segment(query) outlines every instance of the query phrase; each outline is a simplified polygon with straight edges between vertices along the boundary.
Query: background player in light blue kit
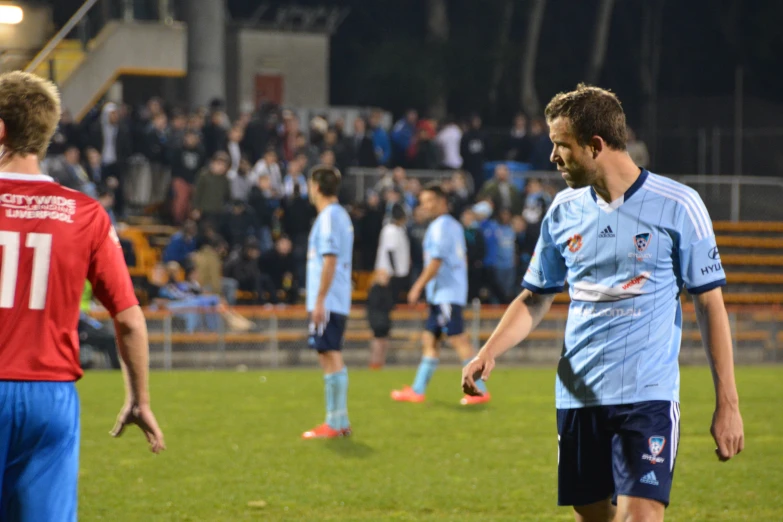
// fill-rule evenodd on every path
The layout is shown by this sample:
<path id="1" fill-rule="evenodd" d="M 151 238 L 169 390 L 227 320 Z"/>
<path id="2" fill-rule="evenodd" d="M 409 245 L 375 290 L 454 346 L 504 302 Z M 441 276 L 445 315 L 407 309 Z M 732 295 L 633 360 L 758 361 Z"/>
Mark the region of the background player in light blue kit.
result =
<path id="1" fill-rule="evenodd" d="M 581 84 L 575 91 L 556 95 L 546 108 L 553 148 L 551 158 L 570 188 L 558 194 L 544 218 L 534 257 L 523 280 L 524 291 L 510 306 L 495 331 L 474 360 L 463 370 L 463 386 L 468 393 L 480 393 L 473 377 L 488 377 L 497 356 L 524 340 L 538 324 L 567 280 L 571 299 L 562 356 L 557 370 L 556 399 L 559 452 L 559 504 L 574 506 L 577 521 L 662 521 L 668 503 L 679 439 L 679 378 L 678 357 L 682 333 L 682 312 L 678 295 L 684 287 L 692 294 L 715 385 L 716 401 L 712 430 L 720 460 L 729 460 L 744 448 L 744 436 L 734 375 L 731 334 L 720 287 L 726 283 L 709 215 L 698 194 L 693 189 L 636 167 L 626 151 L 625 113 L 614 93 Z"/>
<path id="2" fill-rule="evenodd" d="M 351 275 L 354 232 L 350 216 L 336 201 L 342 176 L 336 168 L 325 166 L 315 166 L 311 172 L 308 182 L 309 197 L 319 213 L 312 227 L 308 241 L 306 291 L 306 308 L 310 315 L 308 344 L 319 353 L 319 361 L 324 371 L 326 406 L 326 421 L 312 430 L 304 432 L 302 437 L 307 439 L 333 438 L 349 435 L 351 430 L 347 412 L 348 375 L 341 353 L 343 339 L 351 303 Z"/>
<path id="3" fill-rule="evenodd" d="M 423 244 L 425 268 L 410 290 L 407 301 L 412 305 L 417 304 L 422 291 L 426 289 L 426 299 L 429 306 L 429 315 L 425 330 L 422 335 L 423 356 L 412 386 L 390 392 L 393 400 L 403 402 L 424 402 L 427 386 L 438 364 L 440 339 L 442 335 L 447 337 L 463 362 L 467 363 L 474 354 L 474 350 L 464 329 L 462 310 L 466 303 L 468 290 L 465 237 L 461 224 L 448 213 L 448 204 L 446 196 L 440 185 L 436 183 L 426 186 L 420 195 L 420 206 L 432 221 L 428 227 Z M 463 397 L 461 401 L 463 405 L 484 403 L 490 400 L 490 395 L 480 380 L 476 385 L 480 393 Z"/>

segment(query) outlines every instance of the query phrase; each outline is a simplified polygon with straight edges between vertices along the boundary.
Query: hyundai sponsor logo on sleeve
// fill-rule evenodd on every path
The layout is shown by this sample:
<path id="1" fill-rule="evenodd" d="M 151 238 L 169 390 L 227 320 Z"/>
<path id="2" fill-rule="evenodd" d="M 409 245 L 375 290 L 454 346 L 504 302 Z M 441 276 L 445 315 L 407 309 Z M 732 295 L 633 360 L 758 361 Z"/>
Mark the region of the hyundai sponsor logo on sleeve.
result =
<path id="1" fill-rule="evenodd" d="M 708 257 L 713 260 L 720 260 L 720 258 L 719 251 L 717 246 L 715 246 L 710 249 L 708 253 Z"/>

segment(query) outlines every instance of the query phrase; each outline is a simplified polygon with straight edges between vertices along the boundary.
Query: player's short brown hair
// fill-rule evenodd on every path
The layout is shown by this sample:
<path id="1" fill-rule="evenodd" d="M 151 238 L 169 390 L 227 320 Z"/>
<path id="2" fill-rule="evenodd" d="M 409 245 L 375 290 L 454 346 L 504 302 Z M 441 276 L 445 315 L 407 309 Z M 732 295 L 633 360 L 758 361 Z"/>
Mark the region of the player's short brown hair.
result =
<path id="1" fill-rule="evenodd" d="M 36 75 L 19 71 L 0 74 L 0 118 L 5 126 L 5 136 L 1 145 L 11 154 L 23 155 L 34 154 L 40 158 L 44 157 L 51 139 L 57 128 L 61 113 L 61 104 L 59 92 L 53 83 Z"/>
<path id="2" fill-rule="evenodd" d="M 617 150 L 625 150 L 627 137 L 625 115 L 621 104 L 617 96 L 609 90 L 580 83 L 574 91 L 560 93 L 554 96 L 545 109 L 545 115 L 548 122 L 560 117 L 569 118 L 575 136 L 578 143 L 583 146 L 587 145 L 594 136 L 600 136 L 610 148 Z"/>
<path id="3" fill-rule="evenodd" d="M 438 199 L 446 200 L 447 198 L 446 194 L 441 183 L 437 181 L 431 181 L 422 188 L 422 192 L 430 192 L 434 194 Z"/>
<path id="4" fill-rule="evenodd" d="M 338 194 L 341 182 L 341 173 L 337 168 L 325 165 L 315 165 L 310 172 L 310 178 L 319 188 L 320 193 L 326 197 L 336 196 Z"/>

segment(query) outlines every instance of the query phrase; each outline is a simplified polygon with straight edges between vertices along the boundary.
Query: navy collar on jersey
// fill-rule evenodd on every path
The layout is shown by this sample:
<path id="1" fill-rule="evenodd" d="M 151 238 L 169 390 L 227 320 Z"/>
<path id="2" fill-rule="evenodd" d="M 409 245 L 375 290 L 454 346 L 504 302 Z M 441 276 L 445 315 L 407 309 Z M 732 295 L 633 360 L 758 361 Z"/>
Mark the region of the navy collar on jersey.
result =
<path id="1" fill-rule="evenodd" d="M 648 176 L 649 172 L 645 169 L 640 169 L 640 175 L 623 195 L 622 197 L 610 203 L 605 202 L 602 198 L 599 200 L 593 186 L 590 187 L 590 193 L 594 201 L 603 207 L 607 207 L 608 211 L 614 210 L 627 200 L 642 187 Z"/>
<path id="2" fill-rule="evenodd" d="M 54 182 L 53 178 L 47 175 L 41 174 L 31 174 L 9 173 L 0 173 L 0 180 L 24 181 L 45 182 Z"/>

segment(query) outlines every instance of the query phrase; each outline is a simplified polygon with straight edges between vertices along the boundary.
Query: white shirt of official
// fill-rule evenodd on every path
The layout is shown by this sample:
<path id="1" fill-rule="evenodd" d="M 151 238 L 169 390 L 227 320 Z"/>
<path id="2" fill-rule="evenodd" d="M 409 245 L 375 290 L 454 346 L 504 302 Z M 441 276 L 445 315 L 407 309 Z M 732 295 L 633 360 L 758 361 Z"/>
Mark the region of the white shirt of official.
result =
<path id="1" fill-rule="evenodd" d="M 436 141 L 442 149 L 443 155 L 442 164 L 453 169 L 460 169 L 463 163 L 463 160 L 460 154 L 460 148 L 462 133 L 459 127 L 454 124 L 450 124 L 441 130 L 436 137 Z"/>
<path id="2" fill-rule="evenodd" d="M 379 245 L 376 258 L 375 270 L 384 270 L 393 277 L 406 277 L 410 269 L 410 243 L 405 228 L 393 223 L 388 223 L 382 229 L 379 240 Z"/>

